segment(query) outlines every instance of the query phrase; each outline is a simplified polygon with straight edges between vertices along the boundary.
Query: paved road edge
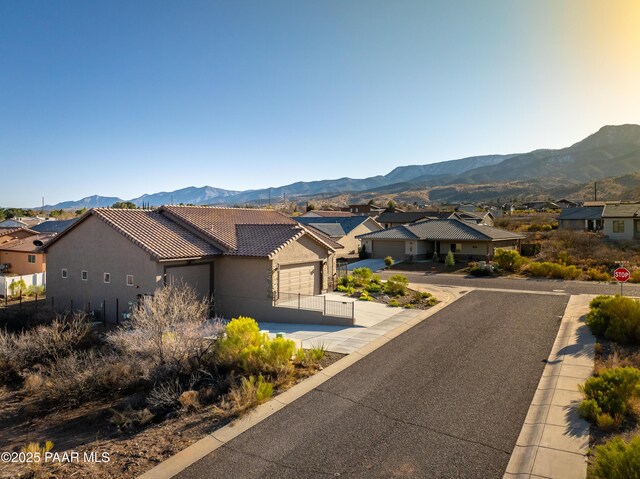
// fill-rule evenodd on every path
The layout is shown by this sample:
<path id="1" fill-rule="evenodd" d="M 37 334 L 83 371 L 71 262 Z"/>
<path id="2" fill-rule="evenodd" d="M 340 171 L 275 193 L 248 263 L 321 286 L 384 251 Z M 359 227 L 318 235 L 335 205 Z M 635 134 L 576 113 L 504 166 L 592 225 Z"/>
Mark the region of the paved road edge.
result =
<path id="1" fill-rule="evenodd" d="M 441 310 L 464 295 L 448 293 L 447 300 L 443 301 L 426 311 L 407 310 L 407 320 L 402 324 L 366 345 L 362 347 L 275 397 L 269 401 L 257 407 L 246 415 L 219 429 L 208 435 L 139 476 L 138 479 L 169 479 L 223 445 L 262 421 L 287 405 L 298 399 L 357 362 L 366 356 Z M 461 288 L 452 287 L 449 291 L 454 291 Z"/>

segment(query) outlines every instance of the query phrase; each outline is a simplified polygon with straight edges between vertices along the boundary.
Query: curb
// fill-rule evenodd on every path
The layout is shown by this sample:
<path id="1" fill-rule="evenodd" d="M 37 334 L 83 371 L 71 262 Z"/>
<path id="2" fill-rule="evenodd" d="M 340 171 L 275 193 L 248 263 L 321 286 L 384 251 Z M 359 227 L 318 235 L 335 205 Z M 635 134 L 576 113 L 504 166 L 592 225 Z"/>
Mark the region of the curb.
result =
<path id="1" fill-rule="evenodd" d="M 587 472 L 587 454 L 589 442 L 589 423 L 578 415 L 577 406 L 583 398 L 577 387 L 592 375 L 595 355 L 594 349 L 595 339 L 582 319 L 588 308 L 589 301 L 596 295 L 574 295 L 569 298 L 557 335 L 505 473 L 502 479 L 585 479 Z"/>
<path id="2" fill-rule="evenodd" d="M 167 459 L 138 477 L 138 479 L 169 479 L 188 467 L 278 411 L 298 399 L 357 362 L 374 351 L 428 318 L 464 295 L 448 293 L 449 299 L 440 303 L 426 311 L 412 311 L 412 315 L 402 324 L 306 379 L 268 401 L 258 406 L 246 415 L 219 429 L 207 435 L 190 446 Z"/>

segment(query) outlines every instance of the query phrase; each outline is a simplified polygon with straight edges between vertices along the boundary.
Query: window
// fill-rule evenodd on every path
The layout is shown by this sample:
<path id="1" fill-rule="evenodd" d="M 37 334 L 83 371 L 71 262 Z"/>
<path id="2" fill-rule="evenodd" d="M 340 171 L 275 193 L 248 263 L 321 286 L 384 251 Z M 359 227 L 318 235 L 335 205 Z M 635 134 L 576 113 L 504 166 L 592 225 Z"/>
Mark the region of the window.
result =
<path id="1" fill-rule="evenodd" d="M 61 272 L 61 277 L 65 279 L 69 276 L 68 275 L 67 269 L 62 269 Z"/>
<path id="2" fill-rule="evenodd" d="M 129 286 L 133 286 L 134 284 L 134 280 L 133 275 L 126 275 L 126 285 Z"/>
<path id="3" fill-rule="evenodd" d="M 106 271 L 103 275 L 103 279 L 104 283 L 110 283 L 110 273 L 106 273 Z"/>
<path id="4" fill-rule="evenodd" d="M 461 252 L 462 248 L 462 244 L 456 243 L 452 243 L 451 246 L 450 250 L 455 253 L 457 252 Z"/>
<path id="5" fill-rule="evenodd" d="M 36 263 L 36 255 L 28 255 L 28 263 Z"/>
<path id="6" fill-rule="evenodd" d="M 613 220 L 613 232 L 616 233 L 624 233 L 624 221 L 622 220 Z"/>
<path id="7" fill-rule="evenodd" d="M 83 270 L 82 272 L 81 270 L 81 278 L 83 281 L 87 281 L 88 279 L 88 271 Z"/>

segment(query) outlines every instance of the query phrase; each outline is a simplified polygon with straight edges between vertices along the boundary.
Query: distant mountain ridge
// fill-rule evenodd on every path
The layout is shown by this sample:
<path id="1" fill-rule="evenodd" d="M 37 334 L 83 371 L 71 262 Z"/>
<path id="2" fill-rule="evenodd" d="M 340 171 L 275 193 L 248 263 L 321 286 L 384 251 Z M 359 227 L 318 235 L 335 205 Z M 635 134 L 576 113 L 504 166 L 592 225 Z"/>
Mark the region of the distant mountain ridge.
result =
<path id="1" fill-rule="evenodd" d="M 154 206 L 171 203 L 236 205 L 247 204 L 266 204 L 270 200 L 274 202 L 281 201 L 285 195 L 288 199 L 332 196 L 351 193 L 390 194 L 414 190 L 434 189 L 433 199 L 456 198 L 470 188 L 463 185 L 485 185 L 476 190 L 489 191 L 492 185 L 518 182 L 505 190 L 523 192 L 528 189 L 551 186 L 577 185 L 610 177 L 615 177 L 640 173 L 640 125 L 628 124 L 616 126 L 609 125 L 568 147 L 556 150 L 542 149 L 523 154 L 489 155 L 471 157 L 422 165 L 399 166 L 386 174 L 359 179 L 345 178 L 294 183 L 277 187 L 243 191 L 233 191 L 208 186 L 183 188 L 175 191 L 147 194 L 128 200 L 140 205 L 144 203 Z M 121 198 L 92 196 L 77 201 L 48 205 L 47 209 L 76 209 L 84 207 L 109 206 Z"/>

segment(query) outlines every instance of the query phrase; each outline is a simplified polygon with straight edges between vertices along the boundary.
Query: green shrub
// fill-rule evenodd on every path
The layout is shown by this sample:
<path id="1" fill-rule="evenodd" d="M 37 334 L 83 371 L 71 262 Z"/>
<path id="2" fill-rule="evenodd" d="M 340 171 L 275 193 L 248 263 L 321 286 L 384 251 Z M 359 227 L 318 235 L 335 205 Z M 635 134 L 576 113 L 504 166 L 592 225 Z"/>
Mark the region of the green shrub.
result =
<path id="1" fill-rule="evenodd" d="M 580 388 L 585 397 L 579 408 L 579 412 L 586 418 L 596 423 L 603 412 L 614 418 L 623 417 L 629 409 L 634 398 L 640 397 L 640 370 L 632 367 L 621 367 L 623 368 L 603 369 L 597 376 L 589 378 Z"/>
<path id="2" fill-rule="evenodd" d="M 363 290 L 359 297 L 359 300 L 364 301 L 372 301 L 373 299 L 366 290 L 364 292 Z"/>
<path id="3" fill-rule="evenodd" d="M 640 283 L 640 269 L 637 269 L 633 271 L 632 270 L 631 275 L 629 281 L 629 282 L 634 283 Z"/>
<path id="4" fill-rule="evenodd" d="M 273 385 L 261 375 L 257 376 L 242 377 L 239 385 L 232 388 L 229 392 L 222 400 L 219 406 L 214 406 L 213 410 L 215 414 L 221 417 L 226 417 L 237 416 L 254 407 L 266 401 L 272 397 L 274 390 Z"/>
<path id="5" fill-rule="evenodd" d="M 387 304 L 391 307 L 401 307 L 401 305 L 398 300 L 394 299 Z"/>
<path id="6" fill-rule="evenodd" d="M 546 277 L 556 279 L 577 279 L 581 274 L 581 270 L 573 265 L 567 266 L 556 263 L 548 262 L 542 262 L 538 263 L 534 262 L 527 265 L 527 272 L 533 276 L 540 277 Z"/>
<path id="7" fill-rule="evenodd" d="M 339 292 L 346 292 L 348 288 L 348 287 L 343 285 L 339 284 L 336 289 Z"/>
<path id="8" fill-rule="evenodd" d="M 384 262 L 387 267 L 390 267 L 394 265 L 394 261 L 392 257 L 390 256 L 388 256 L 384 258 Z"/>
<path id="9" fill-rule="evenodd" d="M 596 447 L 590 474 L 591 479 L 640 479 L 640 434 L 626 443 L 619 437 L 614 438 L 602 445 Z"/>
<path id="10" fill-rule="evenodd" d="M 245 373 L 252 374 L 278 374 L 289 371 L 291 366 L 291 358 L 295 350 L 295 343 L 291 340 L 278 337 L 271 340 L 267 334 L 260 332 L 257 322 L 251 318 L 245 317 L 234 318 L 225 328 L 226 336 L 218 341 L 218 357 L 225 364 L 233 368 L 238 368 Z"/>
<path id="11" fill-rule="evenodd" d="M 446 256 L 444 261 L 446 266 L 450 268 L 454 266 L 455 264 L 455 257 L 453 252 L 451 251 L 449 251 Z"/>
<path id="12" fill-rule="evenodd" d="M 43 296 L 45 293 L 45 286 L 43 285 L 32 285 L 27 288 L 26 295 L 29 296 L 36 296 L 34 295 Z"/>
<path id="13" fill-rule="evenodd" d="M 611 275 L 607 272 L 601 270 L 597 268 L 590 268 L 584 273 L 588 280 L 595 281 L 600 281 L 607 282 L 611 280 Z"/>
<path id="14" fill-rule="evenodd" d="M 372 284 L 382 285 L 382 281 L 379 275 L 374 274 L 371 279 L 370 282 Z"/>
<path id="15" fill-rule="evenodd" d="M 371 279 L 373 274 L 371 269 L 362 267 L 364 268 L 357 268 L 353 270 L 352 275 L 352 281 L 354 286 L 358 287 L 362 287 L 368 284 Z"/>
<path id="16" fill-rule="evenodd" d="M 511 272 L 518 272 L 524 261 L 524 260 L 518 252 L 514 250 L 496 249 L 493 260 L 500 268 Z"/>
<path id="17" fill-rule="evenodd" d="M 382 285 L 375 283 L 372 282 L 365 286 L 365 291 L 369 292 L 370 293 L 377 293 L 382 291 Z"/>
<path id="18" fill-rule="evenodd" d="M 473 276 L 479 277 L 491 275 L 492 273 L 490 269 L 477 266 L 470 268 L 469 274 Z"/>
<path id="19" fill-rule="evenodd" d="M 408 278 L 402 275 L 397 274 L 389 277 L 384 286 L 384 290 L 386 294 L 393 296 L 403 296 L 407 293 L 408 283 Z"/>
<path id="20" fill-rule="evenodd" d="M 27 291 L 27 287 L 25 281 L 22 279 L 18 280 L 15 280 L 9 284 L 9 289 L 12 297 L 18 297 L 21 295 L 26 295 Z"/>
<path id="21" fill-rule="evenodd" d="M 414 305 L 410 303 L 406 303 L 403 307 L 406 309 L 413 309 L 414 307 Z"/>
<path id="22" fill-rule="evenodd" d="M 586 317 L 586 323 L 595 335 L 603 336 L 607 338 L 622 344 L 640 344 L 640 301 L 625 297 L 617 296 L 613 297 L 609 296 L 598 296 L 591 301 L 590 306 L 590 311 Z"/>
<path id="23" fill-rule="evenodd" d="M 338 285 L 340 286 L 347 287 L 352 285 L 352 280 L 350 276 L 346 275 L 345 276 L 341 276 L 338 280 Z"/>

